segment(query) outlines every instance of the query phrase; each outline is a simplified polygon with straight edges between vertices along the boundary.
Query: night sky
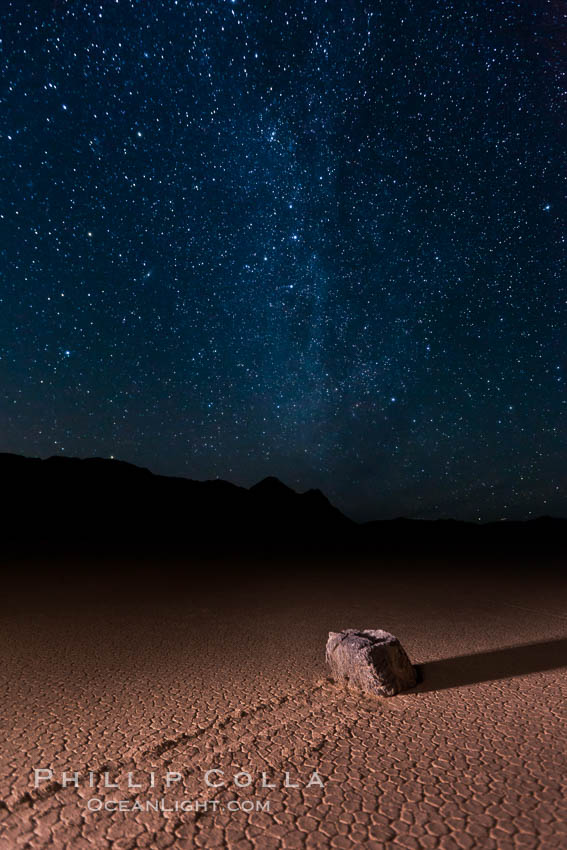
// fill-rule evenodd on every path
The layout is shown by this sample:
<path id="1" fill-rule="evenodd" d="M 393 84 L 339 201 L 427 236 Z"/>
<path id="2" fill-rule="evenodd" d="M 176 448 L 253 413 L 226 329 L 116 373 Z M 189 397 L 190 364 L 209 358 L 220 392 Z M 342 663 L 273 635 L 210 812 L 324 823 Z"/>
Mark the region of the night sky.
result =
<path id="1" fill-rule="evenodd" d="M 563 3 L 445 0 L 270 3 L 253 0 L 103 0 L 4 0 L 1 13 L 0 231 L 0 449 L 29 455 L 114 456 L 165 473 L 201 479 L 219 477 L 247 486 L 270 474 L 299 490 L 319 486 L 336 505 L 357 519 L 405 516 L 492 519 L 566 514 L 566 190 L 567 30 Z"/>

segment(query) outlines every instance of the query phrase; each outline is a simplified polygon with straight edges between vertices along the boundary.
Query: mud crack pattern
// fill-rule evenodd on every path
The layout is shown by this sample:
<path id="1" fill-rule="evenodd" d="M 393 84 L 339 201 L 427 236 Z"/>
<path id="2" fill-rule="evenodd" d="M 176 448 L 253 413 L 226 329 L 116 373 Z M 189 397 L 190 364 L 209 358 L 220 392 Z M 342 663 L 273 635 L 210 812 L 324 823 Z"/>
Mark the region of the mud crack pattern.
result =
<path id="1" fill-rule="evenodd" d="M 3 760 L 0 811 L 0 849 L 135 850 L 139 848 L 228 848 L 232 850 L 316 850 L 362 848 L 405 848 L 409 850 L 549 850 L 567 847 L 565 788 L 565 585 L 557 572 L 542 575 L 492 573 L 463 577 L 417 572 L 408 586 L 409 568 L 384 581 L 373 564 L 345 588 L 339 577 L 276 579 L 272 577 L 196 594 L 188 584 L 182 592 L 154 594 L 113 586 L 112 594 L 91 588 L 62 592 L 50 607 L 15 591 L 1 625 L 5 659 L 2 683 Z M 421 664 L 425 679 L 416 689 L 391 699 L 369 698 L 339 686 L 327 678 L 322 661 L 327 630 L 351 625 L 386 627 L 400 636 L 413 661 Z M 88 811 L 93 797 L 103 804 L 122 799 L 127 808 L 139 801 L 164 799 L 167 811 Z M 175 803 L 216 800 L 216 806 L 190 811 L 175 810 Z M 34 788 L 32 768 L 51 768 L 53 777 Z M 78 787 L 61 783 L 63 770 L 81 774 Z M 207 787 L 203 777 L 208 769 L 214 782 L 225 780 L 224 787 Z M 105 788 L 105 773 L 119 788 Z M 180 777 L 165 788 L 166 774 Z M 245 783 L 240 788 L 232 778 L 238 772 Z M 128 788 L 128 774 L 142 787 Z M 322 783 L 308 784 L 314 771 Z"/>

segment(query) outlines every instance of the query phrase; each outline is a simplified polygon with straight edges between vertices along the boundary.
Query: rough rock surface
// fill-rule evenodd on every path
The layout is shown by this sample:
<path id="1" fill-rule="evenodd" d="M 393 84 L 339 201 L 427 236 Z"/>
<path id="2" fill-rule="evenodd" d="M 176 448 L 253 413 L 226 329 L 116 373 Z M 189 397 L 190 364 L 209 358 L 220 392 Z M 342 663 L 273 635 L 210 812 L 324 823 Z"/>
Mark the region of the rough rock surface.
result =
<path id="1" fill-rule="evenodd" d="M 326 648 L 326 659 L 334 679 L 342 680 L 369 693 L 381 696 L 391 696 L 413 687 L 417 684 L 416 673 L 405 651 L 396 637 L 385 630 L 355 629 L 347 629 L 340 632 L 330 632 Z"/>

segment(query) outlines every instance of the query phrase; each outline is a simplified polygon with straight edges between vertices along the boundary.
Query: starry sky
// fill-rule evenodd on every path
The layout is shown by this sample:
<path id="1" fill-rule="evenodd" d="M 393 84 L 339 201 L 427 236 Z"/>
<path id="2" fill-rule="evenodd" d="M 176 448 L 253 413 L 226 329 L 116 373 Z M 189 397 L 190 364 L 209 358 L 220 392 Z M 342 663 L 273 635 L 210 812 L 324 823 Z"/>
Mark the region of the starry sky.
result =
<path id="1" fill-rule="evenodd" d="M 0 229 L 0 449 L 29 455 L 114 456 L 166 473 L 201 479 L 221 477 L 247 487 L 269 474 L 300 490 L 318 486 L 346 513 L 359 520 L 399 516 L 480 520 L 566 514 L 566 196 L 567 20 L 560 0 L 432 0 L 261 2 L 257 0 L 3 0 L 1 16 Z"/>

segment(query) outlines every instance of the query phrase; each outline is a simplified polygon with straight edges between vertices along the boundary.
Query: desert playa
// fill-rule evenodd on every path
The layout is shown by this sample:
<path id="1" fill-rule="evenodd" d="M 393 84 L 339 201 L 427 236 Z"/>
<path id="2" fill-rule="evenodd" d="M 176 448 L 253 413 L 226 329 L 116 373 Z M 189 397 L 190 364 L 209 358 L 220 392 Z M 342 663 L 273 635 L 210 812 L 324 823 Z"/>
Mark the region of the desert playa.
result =
<path id="1" fill-rule="evenodd" d="M 328 565 L 269 563 L 252 567 L 208 564 L 145 565 L 143 570 L 117 563 L 100 574 L 77 565 L 73 575 L 5 564 L 6 585 L 1 624 L 2 690 L 1 849 L 133 850 L 137 848 L 229 848 L 233 850 L 300 850 L 404 848 L 411 850 L 542 850 L 567 847 L 565 720 L 567 700 L 567 589 L 559 568 L 538 564 L 417 564 L 374 560 Z M 336 685 L 326 674 L 324 655 L 327 632 L 348 627 L 386 628 L 398 636 L 422 675 L 417 688 L 390 698 L 369 697 Z M 48 780 L 34 785 L 34 768 L 53 772 Z M 322 782 L 308 783 L 315 771 Z"/>

